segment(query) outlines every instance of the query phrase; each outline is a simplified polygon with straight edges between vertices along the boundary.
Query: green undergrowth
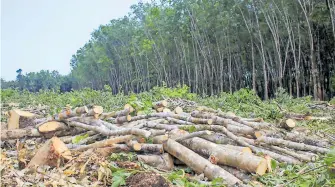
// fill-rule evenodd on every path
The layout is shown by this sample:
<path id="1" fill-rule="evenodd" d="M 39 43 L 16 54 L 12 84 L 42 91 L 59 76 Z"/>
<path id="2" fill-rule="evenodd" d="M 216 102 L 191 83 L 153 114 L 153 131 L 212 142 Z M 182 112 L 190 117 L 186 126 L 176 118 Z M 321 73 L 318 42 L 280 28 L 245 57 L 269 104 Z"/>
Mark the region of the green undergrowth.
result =
<path id="1" fill-rule="evenodd" d="M 242 89 L 237 91 L 232 94 L 228 93 L 223 93 L 213 96 L 202 97 L 190 92 L 188 86 L 179 86 L 175 88 L 159 87 L 155 87 L 149 91 L 136 94 L 132 93 L 128 95 L 121 93 L 113 95 L 109 86 L 105 86 L 105 89 L 100 91 L 89 89 L 76 90 L 71 92 L 61 93 L 56 91 L 42 90 L 40 92 L 34 93 L 9 89 L 1 90 L 1 102 L 3 110 L 8 110 L 12 108 L 11 103 L 16 103 L 22 108 L 41 106 L 48 106 L 47 115 L 52 115 L 59 112 L 64 107 L 68 104 L 73 107 L 88 105 L 99 105 L 103 107 L 105 111 L 110 111 L 122 109 L 125 104 L 129 103 L 138 111 L 151 112 L 152 102 L 164 99 L 173 98 L 179 98 L 196 102 L 198 105 L 202 105 L 228 112 L 233 112 L 237 115 L 244 117 L 260 117 L 269 122 L 276 122 L 284 117 L 285 113 L 294 113 L 301 114 L 312 113 L 313 116 L 333 116 L 332 120 L 324 121 L 319 120 L 301 121 L 297 122 L 297 126 L 306 127 L 314 133 L 323 132 L 333 135 L 335 134 L 335 122 L 334 113 L 309 108 L 308 105 L 313 104 L 312 96 L 308 96 L 299 98 L 294 98 L 281 89 L 276 93 L 275 98 L 264 101 L 253 91 L 248 89 Z M 311 164 L 295 165 L 285 165 L 279 164 L 273 173 L 269 173 L 257 179 L 266 186 L 335 186 L 334 178 L 329 171 L 329 166 L 335 162 L 334 150 L 333 152 L 321 158 L 316 162 Z M 177 186 L 204 186 L 204 185 L 188 180 L 189 171 L 184 169 L 178 169 L 172 172 L 163 174 L 163 176 Z M 126 170 L 113 166 L 110 166 L 113 171 L 113 179 L 119 186 L 124 184 L 126 178 L 132 174 L 139 172 L 134 170 Z M 134 160 L 136 156 L 129 154 L 112 154 L 110 160 Z M 219 186 L 220 179 L 214 181 L 210 186 Z M 78 142 L 86 137 L 78 137 L 73 141 Z M 195 129 L 191 127 L 187 131 L 194 131 Z M 2 116 L 1 120 L 5 122 L 6 118 Z M 335 103 L 335 99 L 331 99 L 331 103 Z"/>

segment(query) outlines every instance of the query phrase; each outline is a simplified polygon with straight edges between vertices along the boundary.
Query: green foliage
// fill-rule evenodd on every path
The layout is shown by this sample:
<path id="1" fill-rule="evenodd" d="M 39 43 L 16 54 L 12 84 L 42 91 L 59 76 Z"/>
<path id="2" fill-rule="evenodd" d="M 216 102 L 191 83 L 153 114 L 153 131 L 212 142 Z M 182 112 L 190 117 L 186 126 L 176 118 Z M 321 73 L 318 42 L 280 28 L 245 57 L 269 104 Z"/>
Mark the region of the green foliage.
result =
<path id="1" fill-rule="evenodd" d="M 90 136 L 87 134 L 83 134 L 85 135 L 78 135 L 73 138 L 72 141 L 73 144 L 77 144 L 82 140 L 86 139 L 86 138 Z"/>
<path id="2" fill-rule="evenodd" d="M 112 153 L 110 157 L 110 160 L 113 161 L 135 161 L 137 158 L 136 154 L 131 152 L 129 153 L 125 153 L 121 152 L 123 153 Z"/>
<path id="3" fill-rule="evenodd" d="M 185 173 L 184 170 L 180 169 L 173 172 L 168 175 L 167 179 L 172 182 L 172 184 L 176 185 L 177 186 L 194 187 L 204 187 L 207 185 L 196 183 L 198 182 L 191 182 L 185 177 Z"/>
<path id="4" fill-rule="evenodd" d="M 119 170 L 117 171 L 112 173 L 113 178 L 112 179 L 112 183 L 111 187 L 117 187 L 123 185 L 127 184 L 126 183 L 125 179 L 131 175 L 131 173 L 127 172 L 126 172 L 123 170 Z"/>

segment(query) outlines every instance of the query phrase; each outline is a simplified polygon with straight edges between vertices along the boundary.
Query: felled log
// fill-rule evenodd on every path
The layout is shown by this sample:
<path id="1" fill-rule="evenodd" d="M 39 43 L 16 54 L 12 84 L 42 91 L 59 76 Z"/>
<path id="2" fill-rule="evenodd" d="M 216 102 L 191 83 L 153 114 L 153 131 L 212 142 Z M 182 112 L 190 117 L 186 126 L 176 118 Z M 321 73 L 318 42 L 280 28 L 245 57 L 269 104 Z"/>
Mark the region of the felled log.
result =
<path id="1" fill-rule="evenodd" d="M 226 135 L 230 138 L 237 142 L 239 144 L 243 146 L 248 147 L 258 154 L 266 154 L 277 160 L 277 161 L 284 162 L 291 164 L 300 164 L 302 163 L 298 160 L 294 158 L 278 154 L 274 152 L 269 151 L 255 146 L 250 144 L 250 143 L 254 143 L 253 141 L 249 141 L 247 144 L 246 140 L 250 140 L 248 139 L 243 137 L 239 137 L 235 135 L 229 131 L 224 127 L 222 126 L 217 127 L 218 130 Z"/>
<path id="2" fill-rule="evenodd" d="M 133 108 L 132 107 L 130 108 L 126 108 L 123 110 L 119 111 L 115 111 L 107 113 L 103 113 L 100 115 L 100 119 L 117 118 L 115 117 L 125 116 L 129 115 L 129 113 L 133 112 Z"/>
<path id="3" fill-rule="evenodd" d="M 167 117 L 167 119 L 170 123 L 175 124 L 190 125 L 196 125 L 194 123 L 182 120 L 176 119 L 175 118 Z"/>
<path id="4" fill-rule="evenodd" d="M 138 162 L 139 161 L 140 161 L 156 168 L 162 170 L 171 171 L 174 167 L 174 165 L 172 157 L 167 153 L 160 155 L 137 155 Z"/>
<path id="5" fill-rule="evenodd" d="M 33 167 L 31 166 L 40 165 L 59 166 L 61 159 L 68 160 L 72 159 L 71 153 L 64 143 L 58 138 L 57 137 L 53 137 L 53 138 L 49 140 L 39 149 L 35 155 L 31 160 L 28 165 L 28 167 Z"/>
<path id="6" fill-rule="evenodd" d="M 134 138 L 135 137 L 131 135 L 128 135 L 124 136 L 120 136 L 116 137 L 101 141 L 93 143 L 94 144 L 84 145 L 81 147 L 74 150 L 80 151 L 84 151 L 93 148 L 99 148 L 104 147 L 111 146 L 115 144 L 128 142 L 130 140 Z"/>
<path id="7" fill-rule="evenodd" d="M 280 123 L 280 127 L 285 129 L 291 131 L 296 125 L 295 121 L 292 119 L 285 119 Z"/>
<path id="8" fill-rule="evenodd" d="M 286 140 L 274 138 L 262 136 L 258 138 L 257 139 L 258 142 L 262 142 L 271 145 L 276 145 L 283 146 L 294 149 L 301 150 L 305 150 L 314 152 L 325 153 L 329 152 L 329 149 L 325 148 L 319 147 L 314 146 L 301 143 L 294 142 Z"/>
<path id="9" fill-rule="evenodd" d="M 94 152 L 104 157 L 108 156 L 112 153 L 129 152 L 132 150 L 125 144 L 113 144 L 113 145 L 105 147 L 98 148 L 94 149 Z"/>
<path id="10" fill-rule="evenodd" d="M 166 100 L 161 100 L 163 101 L 153 102 L 152 104 L 154 109 L 162 108 L 167 107 L 168 103 Z"/>
<path id="11" fill-rule="evenodd" d="M 177 106 L 174 110 L 174 113 L 177 114 L 183 113 L 183 109 L 181 107 Z"/>
<path id="12" fill-rule="evenodd" d="M 85 114 L 89 112 L 86 106 L 82 106 L 84 107 L 78 107 L 73 110 L 72 110 L 69 108 L 67 108 L 58 114 L 54 115 L 53 118 L 55 120 L 62 120 L 77 116 L 82 115 L 80 114 Z"/>
<path id="13" fill-rule="evenodd" d="M 289 155 L 298 159 L 301 161 L 314 162 L 315 160 L 316 159 L 307 155 L 297 153 L 293 150 L 290 150 L 276 146 L 272 146 L 272 145 L 270 146 L 266 146 L 269 148 L 276 151 L 283 153 L 287 155 Z"/>
<path id="14" fill-rule="evenodd" d="M 171 110 L 168 108 L 164 108 L 162 112 L 169 113 L 171 113 Z"/>
<path id="15" fill-rule="evenodd" d="M 104 107 L 95 105 L 92 107 L 93 108 L 89 110 L 86 115 L 88 116 L 92 116 L 96 119 L 100 118 L 99 117 L 103 112 L 103 108 Z"/>
<path id="16" fill-rule="evenodd" d="M 73 126 L 83 128 L 83 129 L 95 131 L 107 136 L 113 136 L 128 135 L 130 134 L 142 136 L 146 138 L 147 138 L 151 135 L 150 131 L 142 130 L 144 129 L 130 128 L 124 128 L 117 130 L 111 131 L 105 128 L 102 128 L 102 126 L 93 126 L 87 125 L 79 122 L 73 121 L 71 121 L 67 123 Z"/>
<path id="17" fill-rule="evenodd" d="M 290 133 L 286 133 L 286 136 L 283 137 L 283 139 L 292 141 L 306 144 L 313 145 L 319 147 L 329 147 L 329 145 L 328 141 L 320 139 L 318 139 L 308 136 L 308 137 L 302 134 Z"/>
<path id="18" fill-rule="evenodd" d="M 211 162 L 207 160 L 191 150 L 187 148 L 181 144 L 171 139 L 166 140 L 163 145 L 165 150 L 169 153 L 183 162 L 193 170 L 198 173 L 204 173 L 204 174 L 207 178 L 211 180 L 216 178 L 221 177 L 228 186 L 232 186 L 237 185 L 243 183 L 239 179 L 234 176 L 220 167 L 211 163 Z"/>
<path id="19" fill-rule="evenodd" d="M 162 107 L 160 107 L 155 109 L 157 110 L 155 111 L 160 112 L 164 112 L 162 111 L 166 108 Z"/>
<path id="20" fill-rule="evenodd" d="M 183 141 L 183 144 L 194 151 L 200 154 L 204 155 L 208 157 L 213 156 L 215 157 L 217 163 L 234 167 L 253 173 L 258 173 L 256 174 L 262 175 L 266 173 L 267 167 L 267 163 L 265 159 L 254 155 L 249 153 L 245 153 L 228 148 L 228 149 L 223 146 L 216 144 L 200 138 L 195 137 L 191 139 Z"/>
<path id="21" fill-rule="evenodd" d="M 42 136 L 38 131 L 37 129 L 15 129 L 11 130 L 1 130 L 1 141 L 3 141 L 13 139 L 18 139 L 26 136 L 29 137 L 37 137 Z"/>
<path id="22" fill-rule="evenodd" d="M 200 137 L 202 138 L 217 144 L 225 144 L 236 145 L 236 142 L 233 140 L 229 138 L 225 135 L 220 133 L 214 133 L 210 135 L 204 135 Z"/>
<path id="23" fill-rule="evenodd" d="M 68 129 L 67 125 L 61 122 L 55 121 L 50 121 L 52 122 L 48 122 L 43 124 L 38 127 L 38 131 L 41 133 L 48 133 L 57 131 L 62 130 Z"/>
<path id="24" fill-rule="evenodd" d="M 213 120 L 211 119 L 196 118 L 188 116 L 180 115 L 182 114 L 165 113 L 155 113 L 157 114 L 152 114 L 152 116 L 165 118 L 169 117 L 190 122 L 198 124 L 206 124 L 210 125 L 213 124 Z"/>
<path id="25" fill-rule="evenodd" d="M 162 144 L 139 144 L 139 146 L 138 150 L 135 151 L 138 152 L 145 153 L 156 154 L 162 154 L 164 152 Z"/>
<path id="26" fill-rule="evenodd" d="M 139 151 L 141 148 L 141 144 L 139 143 L 135 140 L 131 140 L 126 142 L 127 146 L 131 148 L 135 151 Z"/>
<path id="27" fill-rule="evenodd" d="M 187 134 L 174 139 L 175 141 L 180 142 L 184 141 L 185 140 L 190 139 L 194 137 L 200 137 L 206 135 L 210 135 L 211 133 L 212 132 L 205 130 L 207 131 L 199 131 Z"/>
<path id="28" fill-rule="evenodd" d="M 22 111 L 18 109 L 12 109 L 14 110 L 10 110 L 8 113 L 9 116 L 7 129 L 9 130 L 23 128 L 30 125 L 31 124 L 34 117 L 36 117 L 36 115 L 32 113 L 24 111 Z M 24 120 L 28 120 L 28 121 L 24 123 L 22 121 Z"/>
<path id="29" fill-rule="evenodd" d="M 149 130 L 151 133 L 152 138 L 153 136 L 164 135 L 166 132 L 164 129 L 160 130 L 151 129 Z"/>
<path id="30" fill-rule="evenodd" d="M 73 141 L 77 136 L 82 136 L 86 135 L 91 136 L 97 134 L 97 132 L 93 131 L 89 131 L 82 133 L 75 136 L 69 136 L 59 137 L 60 140 L 65 143 L 69 143 Z"/>
<path id="31" fill-rule="evenodd" d="M 220 167 L 221 167 L 227 171 L 232 174 L 236 177 L 242 181 L 247 184 L 252 181 L 252 177 L 246 172 L 232 167 L 223 165 L 220 165 Z"/>
<path id="32" fill-rule="evenodd" d="M 131 121 L 131 118 L 133 118 L 129 115 L 125 115 L 127 116 L 121 116 L 117 117 L 114 119 L 108 119 L 108 121 L 112 122 L 110 123 L 119 124 L 123 124 L 123 123 Z"/>
<path id="33" fill-rule="evenodd" d="M 237 146 L 233 145 L 225 144 L 220 146 L 226 148 L 224 149 L 229 149 L 242 152 L 247 153 L 251 153 L 252 155 L 252 150 L 248 147 Z"/>
<path id="34" fill-rule="evenodd" d="M 168 135 L 161 135 L 153 137 L 153 143 L 156 144 L 161 144 L 169 138 Z"/>

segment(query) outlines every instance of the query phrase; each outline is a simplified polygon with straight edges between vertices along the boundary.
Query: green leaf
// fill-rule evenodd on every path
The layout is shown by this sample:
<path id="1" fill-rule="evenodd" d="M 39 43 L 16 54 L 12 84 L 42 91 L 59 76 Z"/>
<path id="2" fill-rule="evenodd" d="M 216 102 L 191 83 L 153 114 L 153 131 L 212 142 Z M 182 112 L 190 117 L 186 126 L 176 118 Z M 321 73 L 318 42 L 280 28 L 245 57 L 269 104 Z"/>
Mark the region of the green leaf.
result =
<path id="1" fill-rule="evenodd" d="M 87 138 L 88 137 L 90 136 L 87 134 L 83 134 L 85 135 L 78 135 L 73 138 L 72 141 L 73 144 L 77 144 L 78 143 L 82 140 Z"/>
<path id="2" fill-rule="evenodd" d="M 271 159 L 271 167 L 273 170 L 277 168 L 277 162 L 273 159 Z"/>

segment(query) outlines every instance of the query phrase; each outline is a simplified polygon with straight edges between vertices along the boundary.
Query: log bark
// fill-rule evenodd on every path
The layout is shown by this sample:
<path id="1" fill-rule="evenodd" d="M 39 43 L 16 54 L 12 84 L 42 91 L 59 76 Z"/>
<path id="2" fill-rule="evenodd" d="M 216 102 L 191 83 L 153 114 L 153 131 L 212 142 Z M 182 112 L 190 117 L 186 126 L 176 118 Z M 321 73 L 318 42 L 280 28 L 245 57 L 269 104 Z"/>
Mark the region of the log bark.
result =
<path id="1" fill-rule="evenodd" d="M 291 131 L 296 125 L 295 121 L 292 119 L 285 119 L 280 123 L 280 127 L 285 129 L 289 131 Z"/>
<path id="2" fill-rule="evenodd" d="M 57 137 L 53 137 L 53 138 L 49 140 L 39 149 L 35 155 L 31 160 L 28 165 L 28 167 L 33 167 L 31 166 L 40 165 L 59 166 L 60 162 L 60 158 L 61 159 L 69 160 L 72 159 L 71 153 L 64 143 L 58 138 Z"/>
<path id="3" fill-rule="evenodd" d="M 328 141 L 326 140 L 318 139 L 311 137 L 306 137 L 305 135 L 301 134 L 290 133 L 286 133 L 286 136 L 283 137 L 285 138 L 283 139 L 306 144 L 307 144 L 319 147 L 323 147 L 325 148 L 330 146 Z"/>
<path id="4" fill-rule="evenodd" d="M 148 130 L 151 132 L 151 136 L 154 136 L 163 135 L 167 132 L 163 129 L 161 130 L 150 129 L 152 130 Z"/>
<path id="5" fill-rule="evenodd" d="M 242 181 L 247 184 L 252 181 L 252 177 L 246 172 L 232 167 L 223 165 L 220 165 L 220 167 L 221 167 L 227 171 L 232 174 L 236 177 Z"/>
<path id="6" fill-rule="evenodd" d="M 163 101 L 153 102 L 152 104 L 154 109 L 167 107 L 168 106 L 168 102 L 165 100 L 161 100 Z"/>
<path id="7" fill-rule="evenodd" d="M 84 129 L 93 131 L 98 132 L 104 135 L 109 136 L 113 136 L 128 135 L 130 134 L 142 136 L 146 138 L 147 138 L 151 135 L 150 131 L 142 130 L 143 129 L 129 128 L 124 128 L 117 130 L 111 131 L 105 128 L 101 128 L 104 126 L 97 127 L 99 126 L 92 126 L 81 123 L 79 122 L 71 121 L 67 124 L 74 126 L 79 127 Z"/>
<path id="8" fill-rule="evenodd" d="M 271 145 L 285 146 L 286 147 L 298 150 L 305 150 L 314 152 L 325 153 L 329 152 L 329 149 L 325 148 L 318 147 L 301 143 L 294 142 L 282 139 L 273 138 L 269 137 L 262 136 L 256 139 L 258 140 L 256 141 L 261 142 Z"/>
<path id="9" fill-rule="evenodd" d="M 140 161 L 156 168 L 160 170 L 170 171 L 173 170 L 174 166 L 173 160 L 170 154 L 166 153 L 165 154 L 159 155 L 138 155 L 137 157 L 138 161 Z"/>
<path id="10" fill-rule="evenodd" d="M 126 109 L 119 111 L 115 111 L 107 113 L 103 113 L 100 115 L 100 119 L 117 118 L 115 117 L 125 116 L 129 115 L 132 111 L 132 108 L 126 108 Z"/>
<path id="11" fill-rule="evenodd" d="M 17 139 L 25 137 L 25 136 L 30 137 L 37 137 L 42 136 L 38 131 L 37 129 L 14 129 L 12 130 L 1 130 L 1 141 L 3 141 L 13 139 Z"/>
<path id="12" fill-rule="evenodd" d="M 267 169 L 267 163 L 265 159 L 251 154 L 249 153 L 245 153 L 228 148 L 228 149 L 222 146 L 208 141 L 201 138 L 196 137 L 191 139 L 183 141 L 183 144 L 187 147 L 200 154 L 207 156 L 207 157 L 214 156 L 218 164 L 226 165 L 238 168 L 252 173 L 256 173 L 260 175 L 264 175 Z"/>
<path id="13" fill-rule="evenodd" d="M 173 118 L 169 117 L 167 117 L 167 119 L 171 124 L 175 124 L 190 125 L 196 125 L 194 123 L 186 121 Z"/>
<path id="14" fill-rule="evenodd" d="M 238 144 L 243 146 L 248 147 L 258 154 L 266 154 L 277 160 L 277 161 L 284 162 L 291 164 L 300 164 L 302 163 L 298 160 L 297 159 L 282 155 L 263 149 L 257 147 L 246 142 L 245 140 L 249 140 L 248 139 L 243 137 L 239 137 L 235 135 L 229 131 L 224 127 L 219 125 L 218 130 L 226 135 L 230 138 L 237 142 Z M 249 141 L 250 143 L 254 141 Z"/>
<path id="15" fill-rule="evenodd" d="M 213 164 L 204 158 L 200 156 L 196 153 L 175 141 L 171 139 L 166 140 L 163 145 L 164 146 L 164 150 L 166 151 L 183 162 L 193 170 L 197 173 L 204 173 L 204 174 L 207 178 L 211 180 L 219 177 L 223 178 L 224 182 L 229 186 L 232 186 L 237 185 L 242 183 L 240 180 L 228 172 L 218 166 Z"/>
<path id="16" fill-rule="evenodd" d="M 174 113 L 177 114 L 183 113 L 183 109 L 181 107 L 177 106 L 174 110 Z"/>
<path id="17" fill-rule="evenodd" d="M 52 122 L 48 122 L 43 124 L 38 127 L 38 131 L 41 133 L 47 133 L 63 130 L 68 129 L 67 125 L 64 123 L 56 121 L 50 121 Z"/>
<path id="18" fill-rule="evenodd" d="M 112 118 L 113 119 L 108 119 L 108 121 L 112 122 L 110 123 L 119 124 L 123 124 L 123 123 L 131 121 L 131 118 L 133 118 L 129 115 L 125 116 L 120 116 L 114 119 Z"/>
<path id="19" fill-rule="evenodd" d="M 200 137 L 202 138 L 217 144 L 224 144 L 237 145 L 235 141 L 227 137 L 226 135 L 218 133 L 214 133 L 210 135 L 204 135 Z"/>
<path id="20" fill-rule="evenodd" d="M 246 153 L 251 153 L 252 155 L 252 150 L 248 147 L 237 146 L 233 145 L 226 144 L 224 145 L 220 145 L 226 149 L 231 149 L 237 151 L 243 152 Z"/>
<path id="21" fill-rule="evenodd" d="M 144 153 L 157 154 L 162 154 L 164 151 L 162 144 L 140 144 L 139 150 L 135 150 L 138 152 Z"/>
<path id="22" fill-rule="evenodd" d="M 133 139 L 135 137 L 131 135 L 127 135 L 125 136 L 120 136 L 116 137 L 101 141 L 93 143 L 93 144 L 83 146 L 76 149 L 74 150 L 79 151 L 84 151 L 93 148 L 98 148 L 112 146 L 115 144 L 128 142 L 128 141 Z"/>
<path id="23" fill-rule="evenodd" d="M 70 110 L 72 109 L 68 108 L 64 110 L 58 114 L 54 115 L 53 118 L 55 120 L 60 120 L 58 121 L 62 120 L 77 116 L 79 116 L 79 115 L 88 113 L 88 110 L 86 106 L 82 106 L 84 107 L 80 107 L 73 109 L 75 110 Z"/>
<path id="24" fill-rule="evenodd" d="M 131 149 L 125 144 L 113 144 L 113 145 L 106 147 L 98 148 L 93 151 L 100 155 L 104 157 L 106 157 L 110 155 L 112 153 L 129 152 L 130 152 Z"/>
<path id="25" fill-rule="evenodd" d="M 8 112 L 9 116 L 7 129 L 9 130 L 23 128 L 27 126 L 27 123 L 22 124 L 22 120 L 26 119 L 27 120 L 31 121 L 37 116 L 34 114 L 29 112 L 18 110 L 20 109 L 13 109 L 15 110 L 11 110 Z M 29 126 L 29 121 L 28 124 Z"/>
<path id="26" fill-rule="evenodd" d="M 153 143 L 156 144 L 161 144 L 168 139 L 168 135 L 161 135 L 153 137 Z"/>
<path id="27" fill-rule="evenodd" d="M 190 139 L 194 137 L 200 137 L 206 135 L 211 135 L 211 132 L 206 130 L 207 131 L 199 131 L 191 133 L 185 135 L 174 139 L 175 141 L 180 142 L 184 141 L 185 140 Z"/>
<path id="28" fill-rule="evenodd" d="M 313 157 L 308 156 L 303 154 L 296 153 L 294 150 L 290 150 L 276 146 L 267 146 L 271 149 L 275 151 L 277 151 L 283 153 L 287 155 L 289 155 L 298 159 L 301 161 L 314 162 Z"/>

